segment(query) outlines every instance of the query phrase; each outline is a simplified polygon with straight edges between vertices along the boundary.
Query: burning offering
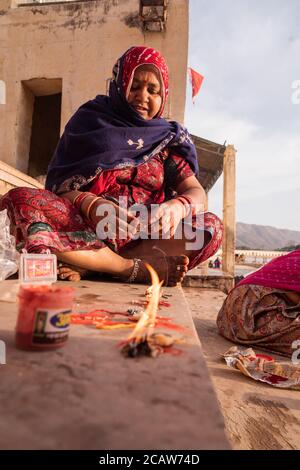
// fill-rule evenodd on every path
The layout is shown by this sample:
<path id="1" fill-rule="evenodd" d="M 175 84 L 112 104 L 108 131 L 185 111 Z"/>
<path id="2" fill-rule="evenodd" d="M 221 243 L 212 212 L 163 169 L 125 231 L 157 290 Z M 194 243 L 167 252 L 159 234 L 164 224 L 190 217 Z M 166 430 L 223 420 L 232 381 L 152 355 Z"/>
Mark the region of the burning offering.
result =
<path id="1" fill-rule="evenodd" d="M 151 288 L 148 289 L 148 303 L 145 310 L 131 313 L 138 321 L 134 329 L 123 346 L 122 349 L 122 353 L 127 357 L 135 357 L 143 355 L 144 356 L 155 357 L 164 352 L 164 349 L 173 346 L 174 343 L 182 342 L 182 340 L 175 338 L 168 334 L 156 333 L 153 332 L 156 322 L 157 313 L 161 294 L 161 284 L 157 274 L 151 266 L 147 264 L 146 266 L 150 273 L 152 282 Z"/>
<path id="2" fill-rule="evenodd" d="M 135 341 L 131 342 L 126 342 L 125 346 L 122 349 L 123 354 L 128 357 L 136 357 L 142 355 L 152 357 L 156 357 L 164 352 L 175 344 L 182 343 L 184 342 L 181 338 L 176 338 L 169 334 L 155 333 L 145 339 L 138 342 Z"/>

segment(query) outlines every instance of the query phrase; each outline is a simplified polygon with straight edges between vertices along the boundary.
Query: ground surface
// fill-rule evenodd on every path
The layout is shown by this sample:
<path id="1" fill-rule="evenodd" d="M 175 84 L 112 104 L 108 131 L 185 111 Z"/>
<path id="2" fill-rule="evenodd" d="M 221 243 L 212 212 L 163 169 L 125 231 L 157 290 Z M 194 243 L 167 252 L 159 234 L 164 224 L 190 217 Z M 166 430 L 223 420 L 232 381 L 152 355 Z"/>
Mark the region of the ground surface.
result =
<path id="1" fill-rule="evenodd" d="M 256 382 L 244 376 L 239 372 L 228 368 L 219 355 L 225 352 L 233 344 L 218 335 L 215 322 L 217 314 L 225 296 L 222 292 L 215 290 L 201 290 L 193 288 L 183 288 L 190 307 L 194 321 L 202 346 L 204 355 L 224 417 L 227 434 L 234 449 L 300 449 L 300 391 L 280 390 L 264 384 Z"/>
<path id="2" fill-rule="evenodd" d="M 220 357 L 232 344 L 218 335 L 215 323 L 216 315 L 226 295 L 217 290 L 192 288 L 169 288 L 164 291 L 173 295 L 167 300 L 172 306 L 162 308 L 159 314 L 173 317 L 174 321 L 187 328 L 184 334 L 187 342 L 179 347 L 182 352 L 179 356 L 165 355 L 158 358 L 127 359 L 122 356 L 118 347 L 119 341 L 127 337 L 128 331 L 97 331 L 90 327 L 74 326 L 67 344 L 63 349 L 47 352 L 24 352 L 14 347 L 14 329 L 17 312 L 17 303 L 0 301 L 0 339 L 5 341 L 7 348 L 7 365 L 0 365 L 0 449 L 115 449 L 180 449 L 229 448 L 224 432 L 224 424 L 219 405 L 223 413 L 228 440 L 234 449 L 300 449 L 300 396 L 298 391 L 281 390 L 256 382 L 227 367 Z M 104 308 L 114 311 L 125 311 L 135 301 L 142 300 L 146 287 L 83 281 L 76 285 L 76 310 Z M 5 281 L 0 284 L 0 299 L 13 290 L 17 284 L 13 281 Z M 201 349 L 196 330 L 201 342 Z"/>

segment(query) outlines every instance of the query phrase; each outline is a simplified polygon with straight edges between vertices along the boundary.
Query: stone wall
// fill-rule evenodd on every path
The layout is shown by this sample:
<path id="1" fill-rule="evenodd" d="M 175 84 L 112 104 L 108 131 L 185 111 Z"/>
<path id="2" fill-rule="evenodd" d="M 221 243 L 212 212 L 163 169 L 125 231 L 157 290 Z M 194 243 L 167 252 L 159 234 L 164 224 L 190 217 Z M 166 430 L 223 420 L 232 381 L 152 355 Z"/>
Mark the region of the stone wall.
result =
<path id="1" fill-rule="evenodd" d="M 6 104 L 0 104 L 0 159 L 18 169 L 26 173 L 28 166 L 34 96 L 58 93 L 62 93 L 60 124 L 61 132 L 72 114 L 82 103 L 98 94 L 105 93 L 112 66 L 116 59 L 128 48 L 133 45 L 149 45 L 161 51 L 166 58 L 170 69 L 170 99 L 166 109 L 166 116 L 183 122 L 185 101 L 188 37 L 188 0 L 169 0 L 167 26 L 164 32 L 143 32 L 138 20 L 139 0 L 91 0 L 50 4 L 18 6 L 7 0 L 0 0 L 0 79 L 6 83 Z"/>

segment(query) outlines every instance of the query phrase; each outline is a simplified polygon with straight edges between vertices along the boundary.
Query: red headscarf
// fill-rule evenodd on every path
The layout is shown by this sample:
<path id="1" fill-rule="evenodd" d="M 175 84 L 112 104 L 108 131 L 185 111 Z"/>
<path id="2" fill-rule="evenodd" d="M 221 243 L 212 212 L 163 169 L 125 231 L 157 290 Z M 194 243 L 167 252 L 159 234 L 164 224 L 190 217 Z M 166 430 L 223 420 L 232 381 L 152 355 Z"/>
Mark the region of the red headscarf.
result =
<path id="1" fill-rule="evenodd" d="M 290 290 L 300 292 L 300 249 L 274 259 L 253 273 L 245 277 L 238 285 L 238 286 L 246 284 L 261 285 L 267 287 L 286 290 Z"/>
<path id="2" fill-rule="evenodd" d="M 169 81 L 168 68 L 164 58 L 159 52 L 152 48 L 143 46 L 138 46 L 128 49 L 118 61 L 113 70 L 115 76 L 116 82 L 121 84 L 124 95 L 127 99 L 130 90 L 135 71 L 140 65 L 151 65 L 155 67 L 159 75 L 162 88 L 162 104 L 157 117 L 161 116 L 163 112 L 168 95 L 169 89 Z M 121 70 L 122 77 L 118 76 Z"/>

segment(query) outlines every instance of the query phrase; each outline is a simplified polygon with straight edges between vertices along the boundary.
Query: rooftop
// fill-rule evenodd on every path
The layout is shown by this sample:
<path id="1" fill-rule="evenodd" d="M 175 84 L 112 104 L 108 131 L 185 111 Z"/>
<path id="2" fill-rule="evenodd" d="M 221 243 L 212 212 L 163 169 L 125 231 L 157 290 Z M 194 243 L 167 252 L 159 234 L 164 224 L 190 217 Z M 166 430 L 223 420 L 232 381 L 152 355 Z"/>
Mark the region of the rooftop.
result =
<path id="1" fill-rule="evenodd" d="M 196 147 L 198 156 L 199 172 L 199 180 L 202 185 L 207 192 L 212 188 L 218 179 L 221 175 L 223 171 L 223 164 L 224 154 L 226 147 L 223 143 L 223 145 L 205 139 L 197 136 L 192 135 L 192 138 Z"/>

